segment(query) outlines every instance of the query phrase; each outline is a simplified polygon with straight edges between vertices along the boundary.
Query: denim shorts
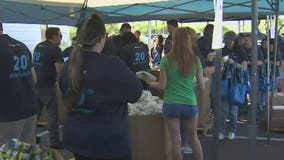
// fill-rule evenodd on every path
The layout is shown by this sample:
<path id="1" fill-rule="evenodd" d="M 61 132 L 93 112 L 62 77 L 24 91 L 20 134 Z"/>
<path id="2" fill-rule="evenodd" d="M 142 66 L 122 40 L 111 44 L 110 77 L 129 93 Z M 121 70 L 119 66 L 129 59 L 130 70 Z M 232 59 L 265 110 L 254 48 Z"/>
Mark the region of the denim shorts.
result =
<path id="1" fill-rule="evenodd" d="M 178 104 L 163 104 L 163 115 L 168 118 L 182 118 L 189 119 L 194 118 L 198 116 L 198 110 L 197 105 Z"/>

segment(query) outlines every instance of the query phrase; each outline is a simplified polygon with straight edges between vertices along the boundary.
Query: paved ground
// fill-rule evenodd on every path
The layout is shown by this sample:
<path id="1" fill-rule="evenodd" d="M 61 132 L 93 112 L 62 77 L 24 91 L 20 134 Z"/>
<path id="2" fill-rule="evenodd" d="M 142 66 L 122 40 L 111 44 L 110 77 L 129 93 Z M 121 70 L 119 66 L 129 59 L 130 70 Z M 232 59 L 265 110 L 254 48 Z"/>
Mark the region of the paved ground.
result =
<path id="1" fill-rule="evenodd" d="M 205 160 L 252 160 L 249 158 L 250 152 L 250 142 L 248 138 L 248 131 L 246 114 L 239 119 L 241 119 L 238 124 L 237 138 L 233 141 L 226 139 L 220 142 L 209 132 L 209 134 L 205 136 L 200 137 L 201 142 L 203 147 Z M 262 120 L 257 121 L 257 136 L 255 146 L 255 152 L 253 155 L 255 156 L 255 160 L 284 160 L 284 132 L 270 132 L 270 141 L 267 141 L 267 136 L 266 127 Z M 185 158 L 189 160 L 194 158 Z"/>
<path id="2" fill-rule="evenodd" d="M 246 139 L 237 139 L 233 141 L 226 140 L 222 142 L 217 145 L 217 143 L 215 139 L 211 137 L 203 137 L 202 136 L 201 141 L 203 147 L 205 160 L 249 160 L 249 141 Z M 270 145 L 266 145 L 266 141 L 261 140 L 257 140 L 256 142 L 255 153 L 255 160 L 283 160 L 284 158 L 284 154 L 283 150 L 284 146 L 284 142 L 282 141 L 271 141 Z M 216 150 L 219 150 L 216 155 Z"/>
<path id="3" fill-rule="evenodd" d="M 239 124 L 237 136 L 236 140 L 232 141 L 226 139 L 221 142 L 217 141 L 210 132 L 206 136 L 200 135 L 200 139 L 202 144 L 205 160 L 249 160 L 249 151 L 250 151 L 249 147 L 248 132 L 247 123 L 244 117 Z M 264 125 L 259 121 L 257 131 L 257 138 L 255 148 L 255 160 L 284 160 L 284 133 L 278 132 L 271 132 L 271 141 L 269 146 L 266 140 L 266 129 Z M 40 144 L 44 145 L 48 145 L 48 134 L 46 134 L 45 130 L 41 128 L 38 129 L 38 134 L 42 134 L 40 140 Z M 68 160 L 72 158 L 72 154 L 65 150 L 59 152 L 61 152 L 64 157 L 64 159 Z M 185 160 L 193 160 L 192 155 L 186 155 Z"/>

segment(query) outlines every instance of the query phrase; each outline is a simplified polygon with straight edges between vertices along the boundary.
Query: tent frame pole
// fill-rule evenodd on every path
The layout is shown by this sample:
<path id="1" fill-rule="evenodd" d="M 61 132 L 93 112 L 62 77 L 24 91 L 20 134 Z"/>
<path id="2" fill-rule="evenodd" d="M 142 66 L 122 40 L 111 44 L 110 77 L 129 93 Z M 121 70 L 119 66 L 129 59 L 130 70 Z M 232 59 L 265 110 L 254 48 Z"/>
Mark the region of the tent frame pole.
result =
<path id="1" fill-rule="evenodd" d="M 257 26 L 258 28 L 258 21 L 257 23 L 258 17 L 258 4 L 257 0 L 253 0 L 251 1 L 252 11 L 252 37 L 251 41 L 252 43 L 252 66 L 251 70 L 252 86 L 252 91 L 251 106 L 251 110 L 249 116 L 248 134 L 249 136 L 249 155 L 248 160 L 251 160 L 256 159 L 255 151 L 256 139 L 257 127 L 256 120 L 256 116 L 257 96 L 257 92 L 258 94 L 257 87 L 257 41 L 258 31 Z"/>
<path id="2" fill-rule="evenodd" d="M 278 51 L 278 26 L 279 10 L 279 0 L 275 0 L 275 43 L 273 44 L 274 50 L 273 68 L 272 87 L 272 91 L 271 93 L 270 106 L 269 104 L 270 108 L 269 107 L 271 113 L 272 110 L 273 102 L 275 90 L 274 87 L 275 87 L 276 77 L 275 75 L 276 71 L 276 63 Z M 270 125 L 269 123 L 269 128 L 268 128 L 270 132 L 271 124 L 271 115 L 268 117 L 270 118 L 269 121 Z"/>
<path id="3" fill-rule="evenodd" d="M 270 49 L 270 41 L 271 35 L 270 37 L 271 21 L 271 17 L 269 14 L 267 17 L 266 36 L 267 34 L 267 62 L 266 66 L 267 82 L 268 82 L 267 87 L 267 109 L 266 107 L 267 111 L 267 145 L 270 145 L 270 106 L 271 108 L 270 101 L 270 73 L 269 75 L 270 71 L 270 55 L 269 57 Z"/>
<path id="4" fill-rule="evenodd" d="M 84 0 L 83 4 L 82 5 L 80 16 L 78 20 L 77 26 L 78 28 L 80 24 L 81 26 L 81 24 L 84 20 L 85 18 L 88 5 L 88 0 Z"/>

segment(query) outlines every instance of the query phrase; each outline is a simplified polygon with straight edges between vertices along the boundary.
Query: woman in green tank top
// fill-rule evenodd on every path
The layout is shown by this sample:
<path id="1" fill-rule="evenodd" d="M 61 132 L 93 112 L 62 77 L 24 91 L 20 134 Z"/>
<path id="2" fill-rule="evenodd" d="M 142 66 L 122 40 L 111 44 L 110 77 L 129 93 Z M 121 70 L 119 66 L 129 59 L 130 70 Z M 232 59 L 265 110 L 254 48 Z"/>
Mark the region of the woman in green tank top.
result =
<path id="1" fill-rule="evenodd" d="M 195 77 L 197 81 L 198 93 L 203 93 L 204 88 L 203 79 L 203 73 L 202 66 L 198 57 L 195 56 L 189 34 L 186 28 L 176 28 L 173 33 L 172 48 L 168 55 L 163 57 L 161 61 L 160 67 L 161 71 L 160 74 L 160 78 L 158 82 L 154 82 L 148 83 L 151 87 L 164 90 L 164 99 L 163 112 L 169 131 L 171 139 L 172 147 L 172 155 L 174 159 L 178 160 L 182 160 L 181 143 L 180 128 L 180 124 L 181 120 L 185 123 L 189 133 L 189 140 L 191 144 L 193 150 L 193 154 L 196 160 L 203 160 L 203 155 L 202 150 L 197 134 L 197 124 L 198 118 L 197 99 L 195 93 Z"/>

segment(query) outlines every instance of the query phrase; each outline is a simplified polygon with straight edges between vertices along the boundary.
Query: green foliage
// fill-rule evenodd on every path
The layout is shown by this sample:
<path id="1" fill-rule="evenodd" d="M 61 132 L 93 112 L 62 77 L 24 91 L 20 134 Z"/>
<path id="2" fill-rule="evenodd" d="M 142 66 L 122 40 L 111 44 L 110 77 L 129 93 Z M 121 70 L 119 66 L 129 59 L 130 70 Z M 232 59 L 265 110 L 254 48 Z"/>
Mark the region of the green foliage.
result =
<path id="1" fill-rule="evenodd" d="M 148 22 L 133 22 L 129 24 L 132 26 L 132 32 L 136 32 L 134 31 L 139 30 L 143 36 L 143 34 L 146 34 L 148 33 Z"/>
<path id="2" fill-rule="evenodd" d="M 201 33 L 202 35 L 203 31 L 203 30 L 206 25 L 206 23 L 185 23 L 181 25 L 183 26 L 181 27 L 189 27 L 195 30 L 197 34 L 198 33 Z"/>
<path id="3" fill-rule="evenodd" d="M 265 34 L 266 32 L 266 20 L 261 20 L 258 26 L 258 28 L 260 32 Z M 280 17 L 279 16 L 278 23 L 278 28 L 279 30 L 281 26 L 284 25 L 284 19 Z M 284 27 L 278 32 L 280 33 L 284 33 Z"/>
<path id="4" fill-rule="evenodd" d="M 155 20 L 157 21 L 152 21 L 148 22 L 148 21 L 135 22 L 131 22 L 129 23 L 132 27 L 132 32 L 139 30 L 143 36 L 148 34 L 148 25 L 151 24 L 151 30 L 152 34 L 167 34 L 167 26 L 165 21 L 161 21 Z M 205 27 L 207 23 L 205 22 L 202 22 L 198 23 L 184 23 L 179 26 L 186 27 L 190 27 L 194 29 L 198 33 L 202 33 L 204 28 Z M 106 28 L 107 32 L 110 36 L 119 34 L 119 30 L 122 23 L 117 23 L 113 24 L 106 24 Z M 224 23 L 223 28 L 223 33 L 225 33 L 228 31 L 233 31 L 237 33 L 239 32 L 239 30 L 235 25 L 233 29 L 232 26 Z M 251 25 L 250 21 L 244 21 L 245 26 L 240 29 L 245 31 L 243 32 L 251 32 Z M 265 20 L 261 20 L 259 26 L 259 30 L 263 33 L 265 33 Z M 70 32 L 70 38 L 72 39 L 76 34 L 76 29 L 75 27 L 71 27 Z M 279 27 L 284 24 L 284 20 L 283 18 L 279 18 Z M 280 32 L 280 33 L 284 33 L 284 26 Z M 243 24 L 242 20 L 239 24 Z"/>
<path id="5" fill-rule="evenodd" d="M 141 22 L 132 22 L 128 23 L 132 26 L 132 32 L 138 30 L 144 35 L 148 34 L 148 28 L 149 22 L 147 21 L 143 21 Z M 167 32 L 166 29 L 166 25 L 164 21 L 150 21 L 152 33 L 159 33 L 159 34 Z M 122 23 L 117 23 L 115 24 L 106 24 L 106 29 L 108 34 L 111 35 L 115 35 L 119 34 L 119 30 Z"/>
<path id="6" fill-rule="evenodd" d="M 119 33 L 119 28 L 120 30 L 121 23 L 117 24 L 106 24 L 106 30 L 109 35 L 115 35 Z"/>
<path id="7" fill-rule="evenodd" d="M 70 27 L 70 33 L 69 31 L 70 39 L 71 42 L 72 38 L 76 36 L 76 34 L 77 28 L 75 27 Z"/>
<path id="8" fill-rule="evenodd" d="M 284 34 L 284 19 L 283 18 L 279 18 L 279 29 L 282 29 L 278 32 Z M 280 28 L 281 27 L 283 28 Z"/>

